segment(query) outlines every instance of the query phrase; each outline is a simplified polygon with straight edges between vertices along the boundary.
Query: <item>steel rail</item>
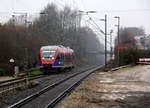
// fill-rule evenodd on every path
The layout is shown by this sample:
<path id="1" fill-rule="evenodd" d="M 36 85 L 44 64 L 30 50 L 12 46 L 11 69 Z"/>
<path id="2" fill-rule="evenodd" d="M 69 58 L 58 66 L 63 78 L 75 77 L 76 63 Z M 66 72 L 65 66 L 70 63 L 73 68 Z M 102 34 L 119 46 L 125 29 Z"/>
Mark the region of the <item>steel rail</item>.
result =
<path id="1" fill-rule="evenodd" d="M 23 87 L 23 85 L 19 85 L 19 86 L 11 88 L 5 89 L 7 90 L 0 91 L 0 94 L 2 94 L 16 89 L 19 88 Z"/>
<path id="2" fill-rule="evenodd" d="M 20 78 L 13 79 L 1 82 L 0 84 L 0 88 L 3 87 L 7 86 L 18 83 L 22 82 L 28 78 L 30 80 L 32 80 L 43 77 L 45 75 L 38 75 L 34 76 L 31 76 Z"/>
<path id="3" fill-rule="evenodd" d="M 13 81 L 19 80 L 26 77 L 27 76 L 23 77 L 20 77 L 7 80 L 1 81 L 0 80 L 0 84 L 1 84 Z M 43 74 L 38 74 L 40 75 L 31 75 L 27 77 L 33 77 L 38 76 Z M 28 72 L 30 72 L 34 70 L 35 69 L 32 69 L 28 70 Z"/>
<path id="4" fill-rule="evenodd" d="M 22 79 L 12 80 L 11 82 L 7 82 L 0 84 L 1 91 L 0 89 L 0 94 L 3 94 L 16 89 L 22 87 L 26 86 L 27 85 L 27 81 L 28 81 L 36 79 L 43 77 L 46 77 L 46 75 L 38 75 L 34 76 L 25 77 Z M 21 84 L 23 85 L 20 85 Z"/>
<path id="5" fill-rule="evenodd" d="M 13 81 L 22 79 L 20 76 L 19 78 L 15 78 L 7 80 L 1 81 L 0 80 L 0 84 L 1 84 Z M 24 77 L 23 76 L 23 78 L 24 78 Z"/>
<path id="6" fill-rule="evenodd" d="M 100 67 L 98 67 L 92 70 L 90 70 L 90 72 L 78 81 L 73 84 L 69 87 L 63 92 L 49 103 L 45 108 L 54 108 L 57 104 L 58 103 L 65 97 L 73 91 L 80 83 L 92 73 L 102 67 L 101 65 Z"/>
<path id="7" fill-rule="evenodd" d="M 54 83 L 50 85 L 35 93 L 27 97 L 12 105 L 7 108 L 18 108 L 26 104 L 36 98 L 50 90 L 55 87 L 68 80 L 84 72 L 86 72 L 90 70 L 92 70 L 92 72 L 98 69 L 102 67 L 103 66 L 101 66 L 97 68 L 97 66 L 90 68 L 83 71 L 81 71 L 72 75 L 68 76 L 68 77 L 56 82 L 57 83 Z M 94 67 L 94 70 L 93 69 Z"/>

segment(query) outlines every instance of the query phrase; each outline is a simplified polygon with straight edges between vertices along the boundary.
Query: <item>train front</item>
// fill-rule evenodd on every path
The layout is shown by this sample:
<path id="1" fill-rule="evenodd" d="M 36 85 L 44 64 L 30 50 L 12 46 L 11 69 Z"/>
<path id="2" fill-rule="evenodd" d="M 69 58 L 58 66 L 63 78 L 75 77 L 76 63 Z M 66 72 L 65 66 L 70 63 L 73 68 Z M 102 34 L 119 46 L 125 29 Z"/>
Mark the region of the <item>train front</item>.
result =
<path id="1" fill-rule="evenodd" d="M 40 66 L 41 70 L 48 70 L 52 69 L 53 64 L 54 64 L 56 58 L 56 54 L 58 47 L 56 46 L 43 46 L 45 47 L 41 47 L 40 52 L 40 63 L 41 61 Z"/>

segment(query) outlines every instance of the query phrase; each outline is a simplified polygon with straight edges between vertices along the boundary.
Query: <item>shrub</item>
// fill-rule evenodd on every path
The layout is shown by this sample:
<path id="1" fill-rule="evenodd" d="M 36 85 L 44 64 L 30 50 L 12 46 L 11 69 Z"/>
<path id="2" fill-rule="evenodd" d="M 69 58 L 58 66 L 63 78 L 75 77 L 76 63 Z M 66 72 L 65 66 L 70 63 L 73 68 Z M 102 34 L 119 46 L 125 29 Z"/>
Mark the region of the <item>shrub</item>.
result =
<path id="1" fill-rule="evenodd" d="M 6 64 L 1 63 L 0 66 L 0 76 L 8 76 L 13 75 L 13 66 Z"/>
<path id="2" fill-rule="evenodd" d="M 6 72 L 7 71 L 1 68 L 0 69 L 0 76 L 5 76 Z"/>
<path id="3" fill-rule="evenodd" d="M 123 50 L 119 51 L 119 62 L 118 66 L 130 64 L 136 64 L 138 62 L 139 58 L 150 58 L 150 51 L 148 50 L 142 50 L 130 48 L 130 49 Z M 117 64 L 118 61 L 118 53 L 116 50 L 115 55 L 115 60 Z"/>

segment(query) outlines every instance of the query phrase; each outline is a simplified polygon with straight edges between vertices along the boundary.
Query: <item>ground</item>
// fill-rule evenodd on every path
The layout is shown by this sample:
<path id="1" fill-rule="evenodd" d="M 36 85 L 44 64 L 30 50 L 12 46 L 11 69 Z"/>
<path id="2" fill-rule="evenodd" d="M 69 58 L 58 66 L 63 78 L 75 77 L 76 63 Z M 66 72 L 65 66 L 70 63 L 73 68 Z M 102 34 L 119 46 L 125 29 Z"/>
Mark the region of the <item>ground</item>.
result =
<path id="1" fill-rule="evenodd" d="M 13 79 L 13 77 L 5 76 L 0 76 L 0 81 L 8 80 Z"/>
<path id="2" fill-rule="evenodd" d="M 147 65 L 143 66 L 133 66 L 115 71 L 111 72 L 106 72 L 98 71 L 94 73 L 79 86 L 70 96 L 65 98 L 64 101 L 62 101 L 58 107 L 61 108 L 150 108 L 150 65 Z"/>

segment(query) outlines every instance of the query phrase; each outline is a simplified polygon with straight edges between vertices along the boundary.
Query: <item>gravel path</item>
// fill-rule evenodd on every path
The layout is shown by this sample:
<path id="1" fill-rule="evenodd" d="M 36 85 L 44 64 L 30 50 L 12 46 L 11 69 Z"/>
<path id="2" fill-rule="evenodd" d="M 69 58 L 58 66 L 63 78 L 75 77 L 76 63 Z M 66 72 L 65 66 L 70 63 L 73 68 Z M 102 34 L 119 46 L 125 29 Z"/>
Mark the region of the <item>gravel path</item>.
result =
<path id="1" fill-rule="evenodd" d="M 150 108 L 150 65 L 146 65 L 144 66 L 140 66 L 130 67 L 112 72 L 109 73 L 105 72 L 97 72 L 95 73 L 86 81 L 74 92 L 58 107 L 61 108 L 78 108 L 82 107 L 95 108 Z"/>

